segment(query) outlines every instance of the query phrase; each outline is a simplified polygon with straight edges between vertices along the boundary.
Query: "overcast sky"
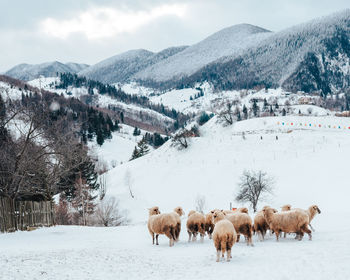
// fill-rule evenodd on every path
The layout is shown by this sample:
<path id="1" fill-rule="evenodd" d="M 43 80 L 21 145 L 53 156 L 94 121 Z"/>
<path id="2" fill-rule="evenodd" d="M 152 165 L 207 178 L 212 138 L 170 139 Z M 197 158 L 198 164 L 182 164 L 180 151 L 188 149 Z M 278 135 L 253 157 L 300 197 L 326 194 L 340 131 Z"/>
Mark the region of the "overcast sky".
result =
<path id="1" fill-rule="evenodd" d="M 198 0 L 189 1 L 181 0 L 58 0 L 0 0 L 0 72 L 7 70 L 17 64 L 22 63 L 29 63 L 34 64 L 48 61 L 75 62 L 93 64 L 103 59 L 131 49 L 144 48 L 155 52 L 171 46 L 186 45 L 194 44 L 222 28 L 241 23 L 250 23 L 274 31 L 278 31 L 291 26 L 350 7 L 349 0 Z"/>

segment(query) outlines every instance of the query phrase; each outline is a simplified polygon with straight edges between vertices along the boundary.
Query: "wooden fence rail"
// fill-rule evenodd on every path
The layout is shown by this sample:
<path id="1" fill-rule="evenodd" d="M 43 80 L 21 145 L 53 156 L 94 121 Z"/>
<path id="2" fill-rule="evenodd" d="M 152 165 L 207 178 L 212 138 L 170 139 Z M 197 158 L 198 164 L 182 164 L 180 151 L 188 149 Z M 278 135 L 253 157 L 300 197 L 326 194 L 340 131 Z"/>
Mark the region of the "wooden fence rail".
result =
<path id="1" fill-rule="evenodd" d="M 26 230 L 30 227 L 34 227 L 51 226 L 54 224 L 54 211 L 53 206 L 51 201 L 42 201 L 38 202 L 34 201 L 15 201 L 11 199 L 4 197 L 0 197 L 0 232 L 11 232 L 19 230 Z"/>

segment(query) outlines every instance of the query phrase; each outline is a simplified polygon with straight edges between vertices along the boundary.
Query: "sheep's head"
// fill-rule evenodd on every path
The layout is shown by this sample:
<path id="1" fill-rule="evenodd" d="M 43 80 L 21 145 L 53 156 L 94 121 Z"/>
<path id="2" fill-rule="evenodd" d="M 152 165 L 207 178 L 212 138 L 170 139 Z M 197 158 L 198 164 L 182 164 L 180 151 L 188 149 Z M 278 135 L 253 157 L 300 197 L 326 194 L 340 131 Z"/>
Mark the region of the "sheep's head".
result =
<path id="1" fill-rule="evenodd" d="M 196 211 L 195 210 L 191 210 L 190 212 L 189 210 L 188 217 L 195 213 Z"/>
<path id="2" fill-rule="evenodd" d="M 219 221 L 225 219 L 226 214 L 222 211 L 224 210 L 218 210 L 220 211 L 215 211 L 213 214 L 212 219 L 212 223 L 215 224 Z"/>
<path id="3" fill-rule="evenodd" d="M 282 212 L 283 211 L 290 211 L 292 206 L 289 204 L 287 204 L 281 207 Z"/>
<path id="4" fill-rule="evenodd" d="M 311 210 L 315 213 L 321 214 L 319 213 L 321 213 L 321 211 L 318 207 L 317 205 L 314 205 L 310 206 Z"/>
<path id="5" fill-rule="evenodd" d="M 149 210 L 149 214 L 150 216 L 159 214 L 162 212 L 159 211 L 159 207 L 155 206 L 154 207 L 147 209 Z"/>
<path id="6" fill-rule="evenodd" d="M 184 215 L 185 213 L 182 208 L 182 207 L 179 206 L 175 208 L 174 211 L 175 212 L 180 216 Z"/>
<path id="7" fill-rule="evenodd" d="M 248 208 L 244 207 L 238 209 L 240 213 L 244 213 L 248 214 Z"/>
<path id="8" fill-rule="evenodd" d="M 265 219 L 272 214 L 277 212 L 276 210 L 270 207 L 266 206 L 265 206 L 262 211 L 263 211 L 263 214 Z"/>

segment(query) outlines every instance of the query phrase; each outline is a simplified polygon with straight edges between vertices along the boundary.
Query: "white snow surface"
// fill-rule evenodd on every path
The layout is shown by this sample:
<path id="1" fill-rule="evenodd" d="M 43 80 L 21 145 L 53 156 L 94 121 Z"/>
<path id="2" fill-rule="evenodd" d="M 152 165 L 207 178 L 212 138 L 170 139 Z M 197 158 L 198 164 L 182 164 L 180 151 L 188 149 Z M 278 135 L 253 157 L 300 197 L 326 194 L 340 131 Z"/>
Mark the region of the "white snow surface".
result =
<path id="1" fill-rule="evenodd" d="M 122 279 L 187 280 L 196 279 L 233 279 L 281 280 L 308 279 L 312 280 L 349 279 L 350 275 L 350 245 L 349 241 L 350 225 L 344 222 L 348 217 L 348 213 L 322 212 L 315 220 L 314 224 L 316 231 L 313 235 L 313 241 L 308 241 L 306 237 L 300 242 L 289 236 L 277 243 L 274 236 L 268 236 L 264 242 L 258 242 L 255 235 L 253 239 L 256 246 L 252 247 L 246 246 L 243 241 L 235 244 L 232 249 L 232 259 L 229 263 L 222 261 L 216 264 L 215 259 L 216 252 L 212 241 L 206 237 L 204 243 L 194 242 L 188 243 L 184 220 L 183 219 L 180 241 L 170 248 L 167 239 L 163 236 L 159 237 L 159 246 L 153 245 L 145 224 L 112 228 L 100 228 L 69 226 L 60 226 L 40 229 L 32 232 L 18 232 L 0 236 L 0 250 L 1 279 L 12 280 L 24 279 L 28 280 L 37 279 L 54 280 L 79 279 L 90 280 L 103 279 L 107 280 Z"/>

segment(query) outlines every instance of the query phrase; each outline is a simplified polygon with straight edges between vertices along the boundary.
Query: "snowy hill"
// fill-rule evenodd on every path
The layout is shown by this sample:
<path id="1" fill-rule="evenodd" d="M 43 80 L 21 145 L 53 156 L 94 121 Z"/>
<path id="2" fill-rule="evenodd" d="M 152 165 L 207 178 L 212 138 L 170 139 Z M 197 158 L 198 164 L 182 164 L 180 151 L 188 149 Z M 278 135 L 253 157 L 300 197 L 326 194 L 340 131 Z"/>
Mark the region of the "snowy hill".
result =
<path id="1" fill-rule="evenodd" d="M 350 9 L 345 11 L 321 18 L 272 34 L 254 46 L 246 50 L 239 56 L 221 59 L 197 72 L 182 83 L 193 83 L 201 81 L 209 81 L 218 89 L 235 89 L 259 87 L 277 87 L 281 86 L 286 90 L 295 92 L 299 90 L 307 92 L 320 91 L 324 93 L 336 92 L 349 87 L 348 76 L 350 72 Z"/>
<path id="2" fill-rule="evenodd" d="M 163 60 L 187 48 L 186 46 L 182 46 L 178 47 L 173 47 L 169 48 L 157 53 L 154 53 L 143 49 L 135 50 L 131 50 L 121 54 L 106 59 L 79 72 L 79 75 L 92 79 L 107 83 L 125 82 L 136 73 L 151 65 Z"/>
<path id="3" fill-rule="evenodd" d="M 343 211 L 349 191 L 345 184 L 347 171 L 347 156 L 350 151 L 348 143 L 350 139 L 350 119 L 333 117 L 307 117 L 290 116 L 286 117 L 267 117 L 238 122 L 232 126 L 224 127 L 215 123 L 215 117 L 200 129 L 201 137 L 191 139 L 189 148 L 179 151 L 168 142 L 150 154 L 112 169 L 108 174 L 109 189 L 108 193 L 119 198 L 122 206 L 129 211 L 132 222 L 141 222 L 147 219 L 147 208 L 157 204 L 163 211 L 170 211 L 177 205 L 183 206 L 187 211 L 194 208 L 196 197 L 201 195 L 206 197 L 206 210 L 219 207 L 228 208 L 233 199 L 239 178 L 245 169 L 263 170 L 275 178 L 275 195 L 272 200 L 261 203 L 259 208 L 268 203 L 277 207 L 287 203 L 304 208 L 315 203 L 326 211 Z M 125 177 L 130 177 L 132 190 L 136 199 L 130 198 L 128 187 L 125 182 Z M 242 139 L 242 132 L 246 134 L 246 139 Z"/>
<path id="4" fill-rule="evenodd" d="M 145 69 L 138 73 L 133 77 L 138 80 L 145 80 L 166 81 L 175 78 L 179 78 L 183 76 L 187 76 L 204 66 L 222 57 L 227 56 L 236 55 L 246 48 L 256 45 L 260 41 L 272 34 L 271 32 L 259 27 L 247 24 L 239 24 L 224 29 L 217 32 L 205 39 L 194 45 L 189 47 L 181 52 Z"/>
<path id="5" fill-rule="evenodd" d="M 76 73 L 88 67 L 86 64 L 70 63 L 63 64 L 63 63 L 56 61 L 50 62 L 39 64 L 20 64 L 12 68 L 3 74 L 11 77 L 22 80 L 26 81 L 35 79 L 41 76 L 47 77 L 51 77 L 56 76 L 57 72 L 61 73 L 65 72 Z"/>

